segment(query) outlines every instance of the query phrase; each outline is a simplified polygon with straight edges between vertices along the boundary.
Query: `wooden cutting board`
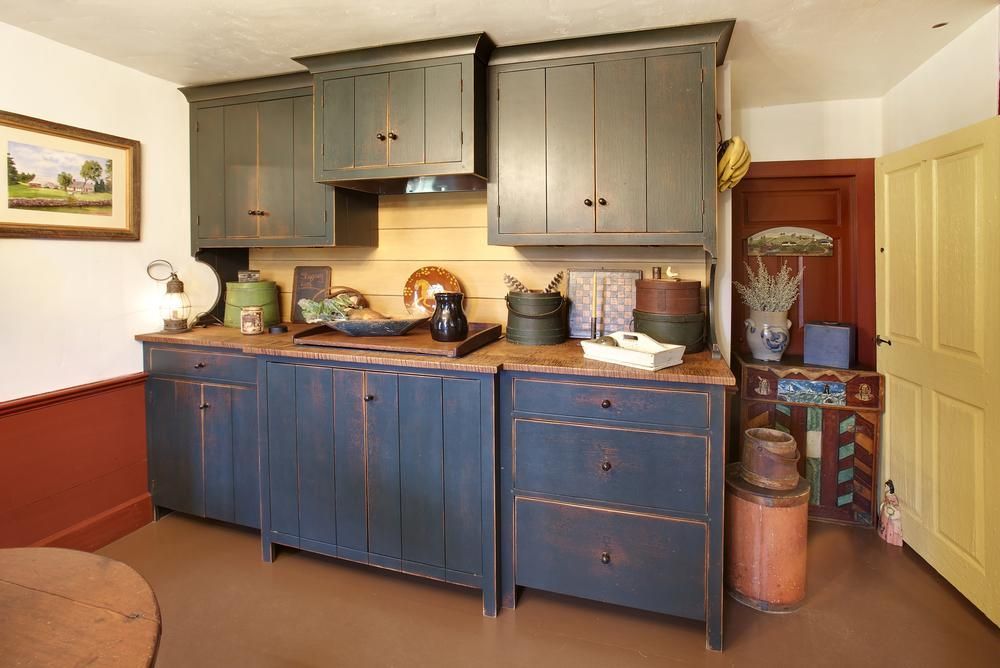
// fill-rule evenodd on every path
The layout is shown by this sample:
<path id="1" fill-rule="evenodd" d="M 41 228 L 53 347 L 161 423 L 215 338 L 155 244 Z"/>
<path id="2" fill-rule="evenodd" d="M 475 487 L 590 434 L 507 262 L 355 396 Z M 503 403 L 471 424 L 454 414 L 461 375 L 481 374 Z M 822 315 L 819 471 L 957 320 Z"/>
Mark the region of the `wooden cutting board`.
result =
<path id="1" fill-rule="evenodd" d="M 424 354 L 451 357 L 461 357 L 500 338 L 501 334 L 501 325 L 492 323 L 469 323 L 469 336 L 461 342 L 440 342 L 432 340 L 428 324 L 423 324 L 400 336 L 379 336 L 365 337 L 353 336 L 334 330 L 323 325 L 304 331 L 292 339 L 295 344 L 316 346 Z"/>

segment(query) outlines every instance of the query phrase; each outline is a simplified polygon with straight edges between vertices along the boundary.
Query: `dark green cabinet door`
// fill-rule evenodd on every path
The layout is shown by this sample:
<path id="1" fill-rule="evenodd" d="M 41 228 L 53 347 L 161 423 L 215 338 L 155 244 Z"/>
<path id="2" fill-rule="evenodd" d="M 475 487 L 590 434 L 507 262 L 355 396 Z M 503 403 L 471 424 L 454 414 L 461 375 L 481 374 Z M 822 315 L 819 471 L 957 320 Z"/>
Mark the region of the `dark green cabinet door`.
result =
<path id="1" fill-rule="evenodd" d="M 704 132 L 715 132 L 712 128 L 702 126 L 702 102 L 701 57 L 697 52 L 646 58 L 646 101 L 648 174 L 646 232 L 703 232 L 703 207 Z"/>
<path id="2" fill-rule="evenodd" d="M 594 138 L 594 64 L 586 64 L 546 68 L 546 182 L 547 204 L 547 232 L 551 235 L 566 233 L 593 233 L 595 229 Z M 559 243 L 554 236 L 553 243 Z"/>
<path id="3" fill-rule="evenodd" d="M 355 161 L 355 77 L 324 79 L 321 84 L 322 96 L 321 107 L 316 111 L 323 115 L 321 124 L 317 124 L 317 128 L 322 127 L 319 150 L 323 171 L 354 168 Z"/>
<path id="4" fill-rule="evenodd" d="M 355 78 L 354 158 L 354 167 L 361 168 L 383 167 L 387 165 L 388 155 L 388 121 L 387 117 L 389 73 L 360 76 Z"/>
<path id="5" fill-rule="evenodd" d="M 366 402 L 365 411 L 367 438 L 367 481 L 369 492 L 368 516 L 369 546 L 374 561 L 383 566 L 397 569 L 401 567 L 401 555 L 400 442 L 400 428 L 398 374 L 367 372 L 366 377 L 366 395 L 370 400 Z"/>
<path id="6" fill-rule="evenodd" d="M 647 175 L 646 154 L 646 85 L 645 59 L 633 59 L 595 62 L 595 97 L 596 149 L 595 153 L 596 195 L 596 232 L 645 232 Z M 659 187 L 655 179 L 651 187 Z"/>
<path id="7" fill-rule="evenodd" d="M 497 184 L 497 205 L 498 229 L 500 234 L 544 234 L 546 230 L 546 71 L 538 69 L 504 72 L 498 75 L 496 156 L 498 173 Z"/>
<path id="8" fill-rule="evenodd" d="M 327 235 L 327 205 L 330 195 L 330 187 L 316 183 L 313 179 L 313 121 L 312 116 L 313 106 L 311 97 L 302 96 L 293 98 L 292 174 L 293 186 L 293 210 L 294 228 L 290 236 L 303 239 L 322 238 Z"/>
<path id="9" fill-rule="evenodd" d="M 294 156 L 294 100 L 290 98 L 262 102 L 257 105 L 258 141 L 258 199 L 259 209 L 262 213 L 259 217 L 259 234 L 261 238 L 285 238 L 294 236 L 295 225 Z"/>
<path id="10" fill-rule="evenodd" d="M 193 165 L 193 189 L 196 233 L 199 239 L 217 239 L 225 236 L 225 204 L 223 196 L 225 189 L 224 109 L 220 107 L 198 109 L 195 114 L 195 147 L 196 155 Z"/>
<path id="11" fill-rule="evenodd" d="M 258 236 L 258 218 L 255 214 L 257 207 L 257 105 L 252 103 L 224 106 L 225 187 L 224 191 L 225 213 L 225 237 L 230 238 L 254 238 Z"/>
<path id="12" fill-rule="evenodd" d="M 150 488 L 155 505 L 199 516 L 205 515 L 205 497 L 200 408 L 201 402 L 201 384 L 152 377 L 147 384 L 149 462 Z"/>
<path id="13" fill-rule="evenodd" d="M 388 136 L 389 152 L 389 165 L 419 164 L 425 162 L 424 145 L 425 103 L 424 88 L 425 84 L 423 68 L 389 72 Z"/>
<path id="14" fill-rule="evenodd" d="M 424 73 L 424 96 L 426 100 L 425 139 L 425 161 L 429 163 L 458 162 L 462 160 L 462 146 L 464 138 L 462 128 L 462 101 L 463 81 L 461 64 L 451 64 L 425 68 Z"/>
<path id="15" fill-rule="evenodd" d="M 366 465 L 364 405 L 364 372 L 336 369 L 329 372 L 333 378 L 333 429 L 335 471 L 337 542 L 341 555 L 350 558 L 361 558 L 368 550 L 366 511 L 367 494 L 365 469 Z"/>

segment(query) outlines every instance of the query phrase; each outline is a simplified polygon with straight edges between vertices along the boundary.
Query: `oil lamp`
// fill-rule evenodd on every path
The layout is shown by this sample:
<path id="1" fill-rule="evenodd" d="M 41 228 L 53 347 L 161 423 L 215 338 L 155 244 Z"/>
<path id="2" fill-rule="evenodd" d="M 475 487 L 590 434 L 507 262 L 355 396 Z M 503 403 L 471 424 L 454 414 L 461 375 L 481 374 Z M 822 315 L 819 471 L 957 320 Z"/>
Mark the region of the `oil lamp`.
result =
<path id="1" fill-rule="evenodd" d="M 171 263 L 165 260 L 155 260 L 147 265 L 147 274 L 154 280 L 161 282 L 166 282 L 166 292 L 160 300 L 159 308 L 160 316 L 163 320 L 163 331 L 173 333 L 189 331 L 189 318 L 191 310 L 191 303 L 184 291 L 184 284 L 178 277 Z M 154 273 L 154 267 L 163 266 L 167 270 Z"/>

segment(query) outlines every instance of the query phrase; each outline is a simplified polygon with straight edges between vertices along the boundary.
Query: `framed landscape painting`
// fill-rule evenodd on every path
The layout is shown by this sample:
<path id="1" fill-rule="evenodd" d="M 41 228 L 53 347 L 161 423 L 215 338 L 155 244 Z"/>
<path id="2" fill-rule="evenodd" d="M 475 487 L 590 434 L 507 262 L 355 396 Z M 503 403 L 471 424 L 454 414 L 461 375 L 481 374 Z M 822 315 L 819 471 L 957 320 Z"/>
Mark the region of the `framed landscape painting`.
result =
<path id="1" fill-rule="evenodd" d="M 5 197 L 0 198 L 0 237 L 124 240 L 139 240 L 140 218 L 140 145 L 137 141 L 50 122 L 0 110 L 0 145 L 6 153 L 7 177 Z"/>

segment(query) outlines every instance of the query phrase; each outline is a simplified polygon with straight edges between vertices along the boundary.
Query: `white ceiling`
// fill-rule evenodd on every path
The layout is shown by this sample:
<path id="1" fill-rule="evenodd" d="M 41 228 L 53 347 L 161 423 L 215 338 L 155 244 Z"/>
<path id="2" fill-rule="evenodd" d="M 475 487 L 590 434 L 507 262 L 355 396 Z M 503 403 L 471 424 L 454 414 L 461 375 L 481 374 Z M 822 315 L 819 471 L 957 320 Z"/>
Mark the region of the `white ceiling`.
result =
<path id="1" fill-rule="evenodd" d="M 288 72 L 299 68 L 289 57 L 481 31 L 485 31 L 500 45 L 732 18 L 738 21 L 729 53 L 736 106 L 742 107 L 879 96 L 997 4 L 997 0 L 335 0 L 56 0 L 39 3 L 28 0 L 0 0 L 1 21 L 181 85 L 189 85 Z M 932 31 L 930 25 L 948 20 L 949 26 Z"/>

